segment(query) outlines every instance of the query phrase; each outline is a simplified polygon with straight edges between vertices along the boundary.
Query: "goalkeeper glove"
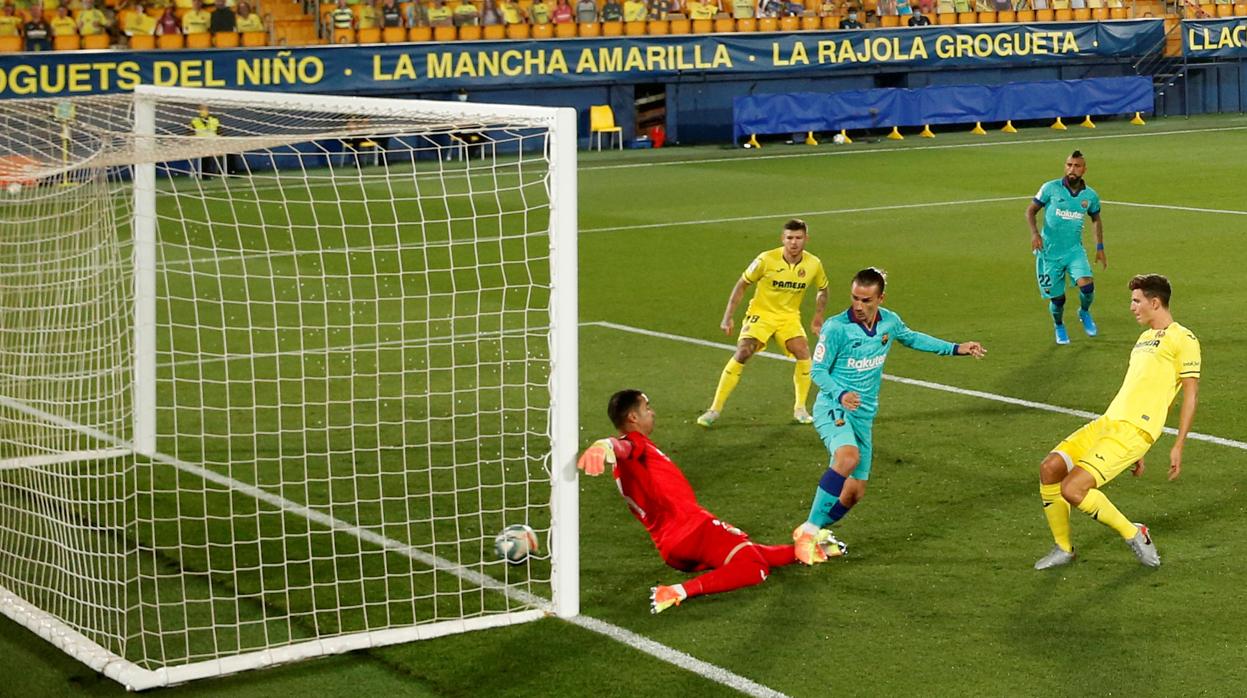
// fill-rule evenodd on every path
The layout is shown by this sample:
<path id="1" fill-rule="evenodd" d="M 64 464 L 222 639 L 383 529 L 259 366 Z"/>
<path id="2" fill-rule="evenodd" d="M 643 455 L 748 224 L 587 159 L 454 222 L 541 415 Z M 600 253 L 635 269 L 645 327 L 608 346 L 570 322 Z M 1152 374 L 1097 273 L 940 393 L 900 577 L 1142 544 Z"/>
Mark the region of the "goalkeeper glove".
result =
<path id="1" fill-rule="evenodd" d="M 580 457 L 577 464 L 578 469 L 583 470 L 587 475 L 594 476 L 601 475 L 604 471 L 606 465 L 614 466 L 617 462 L 614 445 L 614 439 L 607 437 L 594 442 Z"/>

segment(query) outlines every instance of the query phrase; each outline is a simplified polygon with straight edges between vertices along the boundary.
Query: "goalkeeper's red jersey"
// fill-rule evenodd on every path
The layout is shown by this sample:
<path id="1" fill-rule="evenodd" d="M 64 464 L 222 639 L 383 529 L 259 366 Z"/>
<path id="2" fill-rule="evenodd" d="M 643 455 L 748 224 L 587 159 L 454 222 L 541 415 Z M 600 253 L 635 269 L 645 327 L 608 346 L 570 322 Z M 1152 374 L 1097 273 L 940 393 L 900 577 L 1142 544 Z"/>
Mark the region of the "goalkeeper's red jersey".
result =
<path id="1" fill-rule="evenodd" d="M 619 458 L 613 470 L 617 486 L 633 514 L 646 528 L 659 551 L 665 556 L 703 522 L 714 516 L 699 506 L 693 489 L 679 468 L 646 436 L 638 432 L 630 432 L 620 438 L 630 442 L 633 448 L 629 458 Z"/>

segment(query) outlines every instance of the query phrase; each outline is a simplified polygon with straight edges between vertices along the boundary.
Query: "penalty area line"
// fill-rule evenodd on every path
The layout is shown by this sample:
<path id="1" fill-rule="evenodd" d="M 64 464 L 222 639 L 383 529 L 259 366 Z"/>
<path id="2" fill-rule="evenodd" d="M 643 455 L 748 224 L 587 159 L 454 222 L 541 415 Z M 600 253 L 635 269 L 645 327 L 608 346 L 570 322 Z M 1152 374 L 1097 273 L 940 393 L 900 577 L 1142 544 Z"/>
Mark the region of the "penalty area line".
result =
<path id="1" fill-rule="evenodd" d="M 1087 419 L 1097 418 L 1101 414 L 1012 397 L 989 392 L 967 389 L 934 382 L 891 375 L 884 373 L 883 378 L 890 381 L 950 393 Z M 730 351 L 735 349 L 734 345 L 713 341 L 656 331 L 605 321 L 585 321 L 580 326 L 601 327 L 646 336 Z M 1247 442 L 1190 431 L 1187 438 L 1247 451 Z M 792 363 L 792 358 L 765 350 L 754 355 Z M 1163 433 L 1175 435 L 1178 430 L 1166 426 Z"/>

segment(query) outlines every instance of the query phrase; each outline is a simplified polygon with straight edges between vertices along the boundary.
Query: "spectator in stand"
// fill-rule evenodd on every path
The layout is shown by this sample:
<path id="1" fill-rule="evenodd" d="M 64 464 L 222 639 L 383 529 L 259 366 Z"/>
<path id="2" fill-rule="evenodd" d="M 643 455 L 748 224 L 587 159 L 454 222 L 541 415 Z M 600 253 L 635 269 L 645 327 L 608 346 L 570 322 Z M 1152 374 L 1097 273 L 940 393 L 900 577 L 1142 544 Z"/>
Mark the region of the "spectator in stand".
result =
<path id="1" fill-rule="evenodd" d="M 77 23 L 70 15 L 70 11 L 68 5 L 62 5 L 57 8 L 57 16 L 52 19 L 49 23 L 53 37 L 64 36 L 71 36 L 77 34 Z"/>
<path id="2" fill-rule="evenodd" d="M 224 3 L 220 3 L 210 14 L 209 29 L 212 33 L 232 33 L 236 31 L 236 15 L 233 9 Z"/>
<path id="3" fill-rule="evenodd" d="M 610 21 L 611 22 L 622 21 L 624 11 L 618 0 L 607 0 L 602 7 L 601 18 L 604 22 Z"/>
<path id="4" fill-rule="evenodd" d="M 549 24 L 551 20 L 551 7 L 543 0 L 535 0 L 529 9 L 529 16 L 532 24 L 536 25 L 541 24 Z"/>
<path id="5" fill-rule="evenodd" d="M 524 23 L 526 20 L 525 12 L 516 4 L 515 0 L 500 0 L 498 5 L 504 25 L 515 25 Z"/>
<path id="6" fill-rule="evenodd" d="M 897 15 L 897 0 L 879 0 L 877 7 L 877 14 L 880 16 L 893 16 Z"/>
<path id="7" fill-rule="evenodd" d="M 0 10 L 0 36 L 7 37 L 20 37 L 22 34 L 22 29 L 24 22 L 22 17 L 16 14 L 15 7 L 11 4 L 6 4 Z"/>
<path id="8" fill-rule="evenodd" d="M 716 0 L 690 0 L 687 7 L 689 18 L 693 20 L 709 20 L 714 18 L 721 11 Z"/>
<path id="9" fill-rule="evenodd" d="M 573 23 L 575 14 L 573 9 L 567 0 L 557 0 L 557 4 L 554 9 L 552 14 L 553 22 L 557 24 Z"/>
<path id="10" fill-rule="evenodd" d="M 481 24 L 485 26 L 491 26 L 503 24 L 501 13 L 493 0 L 484 0 L 481 10 Z"/>
<path id="11" fill-rule="evenodd" d="M 252 12 L 248 3 L 244 1 L 239 1 L 236 8 L 236 30 L 241 33 L 265 32 L 265 27 L 263 21 L 258 13 Z"/>
<path id="12" fill-rule="evenodd" d="M 456 27 L 461 26 L 474 26 L 479 24 L 479 13 L 475 5 L 469 0 L 462 0 L 459 5 L 454 8 L 453 13 L 453 22 Z"/>
<path id="13" fill-rule="evenodd" d="M 28 51 L 46 51 L 51 49 L 51 28 L 44 18 L 42 5 L 36 3 L 31 9 L 31 19 L 25 24 L 23 29 L 26 40 L 25 44 Z"/>
<path id="14" fill-rule="evenodd" d="M 404 20 L 402 8 L 397 4 L 396 0 L 383 0 L 379 12 L 381 25 L 386 28 L 402 28 L 404 25 Z"/>
<path id="15" fill-rule="evenodd" d="M 927 26 L 931 25 L 931 21 L 924 13 L 921 7 L 914 9 L 913 14 L 907 22 L 908 26 L 915 27 Z"/>
<path id="16" fill-rule="evenodd" d="M 164 8 L 163 13 L 157 21 L 156 32 L 157 36 L 164 35 L 175 35 L 181 33 L 180 24 L 175 12 L 175 6 L 169 5 Z"/>
<path id="17" fill-rule="evenodd" d="M 589 24 L 596 23 L 598 19 L 598 9 L 595 0 L 579 0 L 576 6 L 576 22 L 583 24 Z"/>
<path id="18" fill-rule="evenodd" d="M 154 36 L 157 24 L 156 20 L 146 12 L 146 8 L 142 2 L 138 2 L 133 7 L 133 11 L 126 20 L 125 25 L 125 35 L 129 37 L 140 36 Z"/>
<path id="19" fill-rule="evenodd" d="M 756 6 L 753 0 L 731 0 L 732 12 L 732 16 L 736 19 L 749 19 L 753 18 L 755 14 Z"/>
<path id="20" fill-rule="evenodd" d="M 862 29 L 863 25 L 858 20 L 858 15 L 856 10 L 849 10 L 847 18 L 840 23 L 840 29 Z"/>
<path id="21" fill-rule="evenodd" d="M 623 16 L 625 21 L 645 21 L 648 11 L 647 6 L 643 0 L 625 0 L 623 7 Z"/>
<path id="22" fill-rule="evenodd" d="M 918 5 L 917 9 L 921 10 L 922 15 L 931 16 L 936 10 L 936 0 L 918 0 Z M 1026 0 L 1021 1 L 1026 2 Z"/>
<path id="23" fill-rule="evenodd" d="M 666 0 L 650 0 L 647 10 L 648 19 L 653 20 L 666 20 L 668 12 L 668 4 Z"/>
<path id="24" fill-rule="evenodd" d="M 451 10 L 446 7 L 443 0 L 433 0 L 433 5 L 427 9 L 427 20 L 429 25 L 435 27 L 441 27 L 452 26 Z"/>
<path id="25" fill-rule="evenodd" d="M 374 0 L 366 0 L 359 4 L 356 16 L 357 29 L 374 29 L 379 27 L 378 12 Z"/>
<path id="26" fill-rule="evenodd" d="M 82 8 L 77 17 L 77 23 L 78 33 L 82 36 L 90 36 L 105 33 L 110 25 L 109 21 L 102 11 L 95 8 L 92 0 L 83 0 Z"/>
<path id="27" fill-rule="evenodd" d="M 211 22 L 211 14 L 204 9 L 202 0 L 193 0 L 191 9 L 184 14 L 182 18 L 181 23 L 183 33 L 188 35 L 208 33 Z"/>

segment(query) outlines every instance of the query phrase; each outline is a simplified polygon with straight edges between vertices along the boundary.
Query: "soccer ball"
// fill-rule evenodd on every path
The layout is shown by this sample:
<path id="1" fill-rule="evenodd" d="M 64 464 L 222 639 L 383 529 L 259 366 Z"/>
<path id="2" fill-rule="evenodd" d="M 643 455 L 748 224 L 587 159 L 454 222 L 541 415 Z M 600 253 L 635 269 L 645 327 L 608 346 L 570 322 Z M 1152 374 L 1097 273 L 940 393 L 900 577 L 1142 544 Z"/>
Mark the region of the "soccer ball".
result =
<path id="1" fill-rule="evenodd" d="M 10 196 L 16 196 L 20 194 L 22 190 L 22 184 L 18 182 L 11 182 L 7 185 L 6 190 Z"/>
<path id="2" fill-rule="evenodd" d="M 833 143 L 837 145 L 843 145 L 846 141 L 846 137 L 842 134 L 838 133 L 833 136 Z"/>
<path id="3" fill-rule="evenodd" d="M 515 524 L 506 527 L 495 536 L 494 545 L 496 555 L 511 564 L 520 564 L 531 554 L 539 551 L 538 537 L 532 528 L 524 524 Z"/>

